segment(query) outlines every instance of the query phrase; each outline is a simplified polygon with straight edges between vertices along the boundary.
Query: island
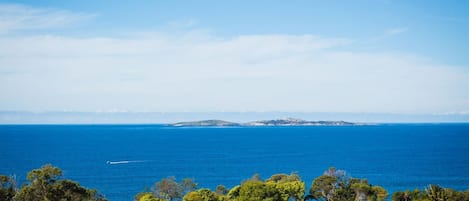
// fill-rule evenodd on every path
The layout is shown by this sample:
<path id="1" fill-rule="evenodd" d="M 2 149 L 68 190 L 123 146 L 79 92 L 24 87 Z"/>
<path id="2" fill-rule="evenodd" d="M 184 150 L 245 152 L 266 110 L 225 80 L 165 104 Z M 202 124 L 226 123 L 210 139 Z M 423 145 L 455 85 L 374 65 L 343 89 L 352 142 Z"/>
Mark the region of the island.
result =
<path id="1" fill-rule="evenodd" d="M 300 119 L 290 118 L 285 118 L 287 119 L 266 120 L 257 121 L 249 122 L 242 125 L 251 126 L 340 126 L 353 125 L 357 125 L 359 124 L 350 122 L 342 121 L 309 121 Z"/>
<path id="2" fill-rule="evenodd" d="M 170 126 L 183 127 L 231 127 L 236 126 L 234 127 L 247 126 L 346 126 L 363 125 L 361 124 L 343 121 L 309 121 L 300 119 L 292 118 L 285 118 L 287 119 L 263 120 L 255 121 L 244 123 L 238 123 L 220 120 L 207 120 L 197 121 L 181 122 L 170 124 Z"/>
<path id="3" fill-rule="evenodd" d="M 171 126 L 182 127 L 190 127 L 188 126 L 195 127 L 201 127 L 212 126 L 217 127 L 236 126 L 241 126 L 241 124 L 237 123 L 220 120 L 204 120 L 202 121 L 196 121 L 184 122 L 180 122 L 172 124 L 170 124 Z"/>

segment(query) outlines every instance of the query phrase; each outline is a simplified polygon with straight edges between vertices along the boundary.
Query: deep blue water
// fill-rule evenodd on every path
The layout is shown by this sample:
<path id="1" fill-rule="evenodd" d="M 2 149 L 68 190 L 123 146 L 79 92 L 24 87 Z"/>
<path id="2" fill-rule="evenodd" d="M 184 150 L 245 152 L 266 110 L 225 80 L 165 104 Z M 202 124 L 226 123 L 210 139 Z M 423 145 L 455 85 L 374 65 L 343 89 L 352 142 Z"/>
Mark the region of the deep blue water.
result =
<path id="1" fill-rule="evenodd" d="M 219 183 L 231 187 L 258 172 L 265 178 L 275 173 L 289 173 L 296 170 L 309 185 L 314 178 L 322 174 L 328 167 L 333 166 L 347 171 L 348 175 L 368 179 L 370 183 L 383 186 L 389 191 L 422 188 L 429 184 L 439 184 L 443 186 L 464 190 L 469 188 L 469 124 L 396 124 L 392 125 L 329 127 L 254 127 L 232 128 L 175 128 L 156 125 L 18 125 L 0 126 L 0 174 L 16 175 L 19 181 L 23 183 L 27 172 L 48 162 L 62 169 L 66 178 L 72 179 L 89 188 L 96 188 L 112 201 L 131 200 L 136 193 L 150 186 L 163 177 L 174 176 L 179 179 L 187 177 L 195 178 L 200 187 L 215 188 Z M 124 164 L 107 164 L 106 161 L 137 161 Z"/>

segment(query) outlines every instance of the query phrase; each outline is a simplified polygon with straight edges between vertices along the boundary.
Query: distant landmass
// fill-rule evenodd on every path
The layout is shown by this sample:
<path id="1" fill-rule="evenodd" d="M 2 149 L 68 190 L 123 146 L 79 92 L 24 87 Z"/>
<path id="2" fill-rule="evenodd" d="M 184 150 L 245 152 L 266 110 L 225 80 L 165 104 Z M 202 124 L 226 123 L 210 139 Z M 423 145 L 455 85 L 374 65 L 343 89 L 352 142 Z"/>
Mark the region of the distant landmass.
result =
<path id="1" fill-rule="evenodd" d="M 241 126 L 242 124 L 231 122 L 220 120 L 202 120 L 204 121 L 199 121 L 181 122 L 175 123 L 169 125 L 176 126 Z"/>
<path id="2" fill-rule="evenodd" d="M 181 127 L 190 126 L 212 126 L 216 127 L 233 126 L 341 126 L 362 125 L 360 124 L 343 121 L 309 121 L 300 119 L 290 118 L 285 119 L 264 120 L 248 122 L 246 123 L 241 123 L 231 122 L 220 120 L 204 120 L 200 121 L 180 122 L 169 125 L 173 126 Z"/>
<path id="3" fill-rule="evenodd" d="M 244 124 L 244 125 L 251 126 L 325 126 L 332 126 L 355 125 L 359 125 L 356 123 L 341 121 L 308 121 L 300 119 L 290 118 L 285 119 L 267 120 L 249 122 Z"/>

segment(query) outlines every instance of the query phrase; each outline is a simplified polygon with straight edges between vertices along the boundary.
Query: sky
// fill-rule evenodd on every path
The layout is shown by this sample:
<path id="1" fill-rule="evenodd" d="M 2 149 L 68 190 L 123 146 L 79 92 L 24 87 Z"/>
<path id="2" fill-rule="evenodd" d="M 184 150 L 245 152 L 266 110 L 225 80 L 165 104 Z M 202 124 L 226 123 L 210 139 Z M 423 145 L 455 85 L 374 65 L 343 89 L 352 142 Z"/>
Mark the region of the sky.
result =
<path id="1" fill-rule="evenodd" d="M 402 0 L 310 1 L 125 1 L 87 0 L 73 1 L 19 0 L 15 1 L 0 1 L 0 111 L 144 112 L 302 112 L 419 114 L 469 114 L 469 3 L 464 1 L 406 1 Z"/>

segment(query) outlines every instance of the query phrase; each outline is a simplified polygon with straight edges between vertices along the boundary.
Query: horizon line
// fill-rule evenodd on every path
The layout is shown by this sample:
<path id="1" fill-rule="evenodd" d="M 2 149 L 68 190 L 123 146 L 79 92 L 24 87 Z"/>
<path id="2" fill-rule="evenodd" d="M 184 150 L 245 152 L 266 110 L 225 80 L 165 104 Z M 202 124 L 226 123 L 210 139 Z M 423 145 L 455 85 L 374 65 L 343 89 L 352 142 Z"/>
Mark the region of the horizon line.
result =
<path id="1" fill-rule="evenodd" d="M 261 120 L 267 120 L 293 118 L 314 121 L 343 121 L 361 123 L 469 123 L 469 114 L 462 113 L 444 114 L 417 114 L 395 113 L 338 112 L 129 112 L 131 111 L 95 112 L 61 111 L 44 111 L 40 112 L 24 111 L 4 111 L 0 110 L 0 124 L 72 124 L 76 125 L 81 124 L 164 124 L 188 121 L 194 121 L 216 119 L 224 120 L 234 122 L 247 122 Z"/>
<path id="2" fill-rule="evenodd" d="M 53 113 L 75 113 L 110 114 L 126 114 L 147 114 L 151 113 L 156 114 L 161 114 L 184 113 L 190 113 L 194 114 L 198 113 L 202 114 L 215 113 L 237 113 L 241 114 L 246 113 L 287 113 L 310 114 L 316 113 L 321 114 L 361 114 L 396 115 L 429 115 L 433 116 L 448 115 L 469 115 L 469 111 L 453 112 L 431 113 L 416 113 L 394 112 L 357 112 L 339 111 L 341 112 L 333 111 L 329 112 L 325 111 L 139 111 L 117 110 L 105 110 L 89 111 L 67 110 L 45 110 L 41 111 L 29 110 L 0 110 L 0 113 L 30 113 L 34 114 Z"/>

